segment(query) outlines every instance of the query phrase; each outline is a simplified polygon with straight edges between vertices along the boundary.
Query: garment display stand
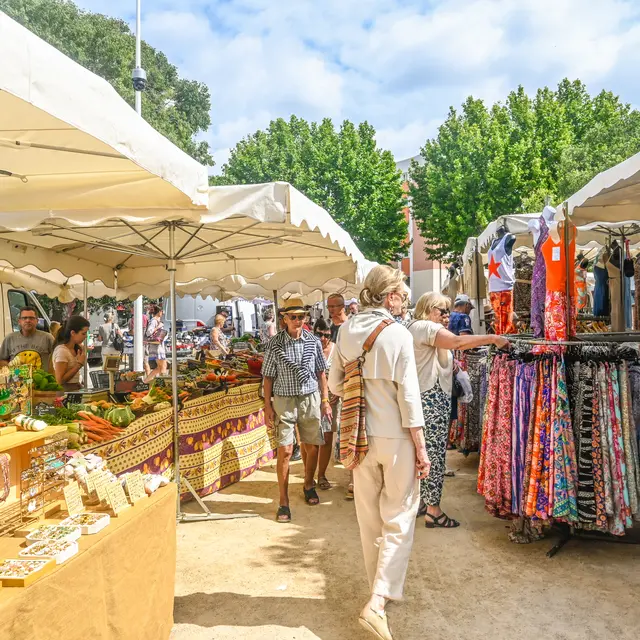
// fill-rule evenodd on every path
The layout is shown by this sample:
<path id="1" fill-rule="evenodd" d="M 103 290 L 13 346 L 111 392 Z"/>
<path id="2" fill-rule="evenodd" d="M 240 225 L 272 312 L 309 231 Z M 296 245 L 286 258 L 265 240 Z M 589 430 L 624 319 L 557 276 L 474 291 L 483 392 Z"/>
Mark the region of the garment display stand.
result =
<path id="1" fill-rule="evenodd" d="M 627 534 L 623 537 L 614 536 L 608 533 L 578 529 L 566 523 L 557 523 L 553 526 L 560 531 L 561 535 L 560 540 L 553 545 L 546 554 L 547 558 L 552 558 L 564 548 L 566 544 L 573 540 L 580 540 L 604 542 L 616 544 L 632 545 L 636 545 L 640 544 L 640 539 L 634 538 L 633 534 Z"/>

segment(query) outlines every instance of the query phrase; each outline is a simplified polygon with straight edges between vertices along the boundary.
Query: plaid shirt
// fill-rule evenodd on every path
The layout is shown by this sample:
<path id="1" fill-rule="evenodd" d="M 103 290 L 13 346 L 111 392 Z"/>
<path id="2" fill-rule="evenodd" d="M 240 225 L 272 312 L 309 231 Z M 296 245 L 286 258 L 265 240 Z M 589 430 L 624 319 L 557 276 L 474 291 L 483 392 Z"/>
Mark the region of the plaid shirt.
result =
<path id="1" fill-rule="evenodd" d="M 320 341 L 310 332 L 303 330 L 301 339 L 293 340 L 285 329 L 276 334 L 268 343 L 262 368 L 262 376 L 274 379 L 273 396 L 295 396 L 311 394 L 318 390 L 318 375 L 327 370 L 327 366 Z M 312 376 L 307 383 L 301 385 L 293 369 L 280 359 L 275 352 L 274 347 L 281 346 L 284 352 L 291 361 L 301 366 L 304 350 L 304 344 L 311 340 L 315 345 L 314 358 L 315 370 L 311 372 Z"/>

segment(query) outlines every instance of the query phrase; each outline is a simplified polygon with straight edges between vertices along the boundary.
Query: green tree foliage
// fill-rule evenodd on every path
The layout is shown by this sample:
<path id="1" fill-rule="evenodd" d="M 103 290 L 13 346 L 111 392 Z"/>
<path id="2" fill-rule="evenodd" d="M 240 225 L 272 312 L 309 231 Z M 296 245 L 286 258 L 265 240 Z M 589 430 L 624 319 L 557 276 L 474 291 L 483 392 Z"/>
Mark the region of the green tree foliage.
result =
<path id="1" fill-rule="evenodd" d="M 131 72 L 135 65 L 135 38 L 125 21 L 81 10 L 74 4 L 66 0 L 0 0 L 0 9 L 37 35 L 86 68 L 107 80 L 129 104 L 134 105 L 134 92 L 131 79 Z M 207 142 L 194 140 L 196 135 L 210 126 L 210 96 L 208 87 L 203 83 L 180 78 L 176 67 L 169 62 L 164 54 L 142 41 L 142 66 L 147 71 L 148 83 L 143 99 L 143 117 L 155 128 L 190 155 L 205 165 L 214 165 Z"/>
<path id="2" fill-rule="evenodd" d="M 366 122 L 357 126 L 346 120 L 337 130 L 330 119 L 325 119 L 320 123 L 309 123 L 292 115 L 289 121 L 278 119 L 272 122 L 266 131 L 260 130 L 239 142 L 232 151 L 229 161 L 223 168 L 223 175 L 211 181 L 218 184 L 245 184 L 275 181 L 287 181 L 329 212 L 333 217 L 351 236 L 368 259 L 386 262 L 400 258 L 406 251 L 407 225 L 402 209 L 404 205 L 401 177 L 391 153 L 377 148 L 374 129 Z"/>
<path id="3" fill-rule="evenodd" d="M 538 90 L 534 98 L 529 97 L 521 87 L 510 93 L 504 103 L 498 103 L 488 109 L 482 101 L 469 97 L 459 110 L 451 109 L 436 138 L 427 141 L 421 152 L 424 165 L 413 164 L 410 172 L 412 180 L 410 190 L 415 218 L 428 247 L 427 252 L 433 259 L 446 259 L 461 252 L 468 237 L 477 235 L 490 221 L 503 214 L 540 211 L 546 195 L 555 203 L 572 195 L 598 173 L 640 151 L 640 113 L 606 90 L 591 98 L 582 82 L 564 79 L 554 91 L 546 87 Z"/>

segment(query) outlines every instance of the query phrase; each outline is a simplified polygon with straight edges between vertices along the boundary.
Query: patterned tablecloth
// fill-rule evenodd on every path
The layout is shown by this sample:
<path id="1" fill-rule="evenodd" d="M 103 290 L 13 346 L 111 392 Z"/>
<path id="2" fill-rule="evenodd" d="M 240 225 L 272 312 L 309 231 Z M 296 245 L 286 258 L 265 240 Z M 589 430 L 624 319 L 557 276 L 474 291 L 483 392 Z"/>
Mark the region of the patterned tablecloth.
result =
<path id="1" fill-rule="evenodd" d="M 275 449 L 272 430 L 267 429 L 264 420 L 264 401 L 259 396 L 259 384 L 249 384 L 186 402 L 179 414 L 181 476 L 187 478 L 201 496 L 210 494 L 249 475 L 273 457 Z M 133 423 L 117 438 L 107 443 L 83 448 L 83 453 L 94 453 L 106 459 L 111 470 L 117 475 L 138 469 L 145 473 L 161 473 L 171 477 L 173 470 L 172 409 L 143 416 Z"/>

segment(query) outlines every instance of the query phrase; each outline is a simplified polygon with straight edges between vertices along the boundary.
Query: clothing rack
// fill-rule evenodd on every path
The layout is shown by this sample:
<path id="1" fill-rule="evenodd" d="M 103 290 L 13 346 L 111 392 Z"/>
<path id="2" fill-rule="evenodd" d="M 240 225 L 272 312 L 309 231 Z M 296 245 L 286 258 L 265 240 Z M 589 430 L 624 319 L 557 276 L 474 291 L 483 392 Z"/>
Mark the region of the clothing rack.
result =
<path id="1" fill-rule="evenodd" d="M 636 545 L 640 544 L 640 539 L 635 538 L 632 534 L 627 534 L 623 537 L 614 536 L 608 533 L 578 529 L 566 523 L 555 523 L 554 527 L 560 531 L 561 535 L 560 540 L 553 545 L 546 554 L 547 558 L 552 558 L 563 549 L 566 544 L 572 540 L 577 539 L 592 541 L 598 541 L 613 544 L 617 544 Z"/>
<path id="2" fill-rule="evenodd" d="M 582 340 L 548 341 L 536 339 L 522 339 L 516 336 L 507 336 L 516 348 L 507 356 L 507 360 L 516 359 L 523 363 L 550 358 L 561 358 L 570 366 L 572 361 L 608 363 L 614 367 L 623 361 L 637 365 L 640 360 L 640 353 L 636 347 L 620 348 L 620 342 L 640 343 L 640 333 L 632 336 L 626 334 L 619 336 L 625 339 L 605 342 L 601 340 Z M 551 558 L 561 551 L 570 540 L 577 539 L 622 544 L 640 544 L 637 521 L 623 525 L 627 532 L 623 537 L 611 528 L 611 532 L 591 529 L 588 520 L 575 522 L 569 517 L 569 522 L 563 521 L 563 514 L 558 514 L 559 519 L 554 521 L 550 528 L 551 533 L 560 536 L 546 553 L 547 557 Z M 529 345 L 533 346 L 543 345 L 568 347 L 562 355 L 550 351 L 539 353 L 526 350 Z M 504 517 L 504 502 L 497 501 L 485 503 L 494 516 Z M 527 516 L 521 511 L 520 518 L 524 517 L 532 523 L 537 521 L 537 513 Z M 579 438 L 577 424 L 572 422 L 575 438 Z M 580 452 L 576 451 L 576 462 L 579 474 L 580 460 Z M 580 410 L 581 404 L 575 405 L 571 404 L 571 415 L 576 409 Z M 486 485 L 483 485 L 482 495 L 486 498 L 490 495 L 485 493 Z M 569 383 L 568 370 L 566 370 L 565 384 Z M 593 354 L 589 353 L 589 347 L 593 349 Z M 573 377 L 574 385 L 577 378 Z M 635 526 L 635 529 L 626 528 Z M 516 349 L 519 344 L 521 349 Z"/>

